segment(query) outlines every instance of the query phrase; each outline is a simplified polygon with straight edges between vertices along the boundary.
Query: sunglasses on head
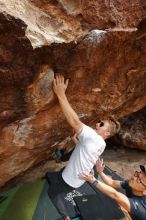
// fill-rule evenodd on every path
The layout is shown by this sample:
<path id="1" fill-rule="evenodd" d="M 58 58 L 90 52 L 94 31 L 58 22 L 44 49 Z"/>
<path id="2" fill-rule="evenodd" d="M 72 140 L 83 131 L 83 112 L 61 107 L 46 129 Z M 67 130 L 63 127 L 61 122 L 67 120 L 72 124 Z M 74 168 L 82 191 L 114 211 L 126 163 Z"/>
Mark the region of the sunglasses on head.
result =
<path id="1" fill-rule="evenodd" d="M 101 128 L 102 127 L 104 126 L 104 122 L 100 121 L 97 122 Z"/>

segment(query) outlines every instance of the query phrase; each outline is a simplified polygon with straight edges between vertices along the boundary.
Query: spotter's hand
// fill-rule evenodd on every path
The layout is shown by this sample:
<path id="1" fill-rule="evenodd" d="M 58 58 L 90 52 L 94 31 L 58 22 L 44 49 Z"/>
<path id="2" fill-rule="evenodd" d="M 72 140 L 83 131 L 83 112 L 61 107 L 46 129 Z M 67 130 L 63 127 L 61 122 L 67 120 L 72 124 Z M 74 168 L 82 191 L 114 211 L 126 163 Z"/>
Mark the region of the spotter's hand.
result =
<path id="1" fill-rule="evenodd" d="M 96 179 L 92 173 L 87 174 L 83 173 L 81 173 L 77 176 L 79 176 L 79 179 L 84 180 L 90 183 L 93 183 Z"/>

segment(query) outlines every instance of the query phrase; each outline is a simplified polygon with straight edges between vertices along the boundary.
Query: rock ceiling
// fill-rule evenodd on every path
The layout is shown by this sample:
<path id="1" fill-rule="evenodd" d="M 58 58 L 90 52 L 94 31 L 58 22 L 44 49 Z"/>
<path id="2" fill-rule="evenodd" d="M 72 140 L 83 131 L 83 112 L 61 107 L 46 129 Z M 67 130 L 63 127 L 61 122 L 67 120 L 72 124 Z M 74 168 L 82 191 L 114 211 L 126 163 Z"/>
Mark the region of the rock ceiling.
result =
<path id="1" fill-rule="evenodd" d="M 70 79 L 69 87 L 67 93 L 68 98 L 73 107 L 84 122 L 90 124 L 96 119 L 103 118 L 109 115 L 113 115 L 117 118 L 123 120 L 122 118 L 143 108 L 146 104 L 146 2 L 140 0 L 120 1 L 110 0 L 112 1 L 58 0 L 0 0 L 0 104 L 0 127 L 1 131 L 0 136 L 0 185 L 2 185 L 12 178 L 18 175 L 46 158 L 51 158 L 56 147 L 65 145 L 69 138 L 71 131 L 68 126 L 58 104 L 57 100 L 52 91 L 52 80 L 57 72 L 63 73 L 65 77 Z M 145 134 L 144 134 L 142 143 L 135 144 L 134 147 L 146 149 Z M 121 130 L 121 137 L 125 139 L 124 130 Z M 131 145 L 131 141 L 125 141 L 127 146 Z"/>

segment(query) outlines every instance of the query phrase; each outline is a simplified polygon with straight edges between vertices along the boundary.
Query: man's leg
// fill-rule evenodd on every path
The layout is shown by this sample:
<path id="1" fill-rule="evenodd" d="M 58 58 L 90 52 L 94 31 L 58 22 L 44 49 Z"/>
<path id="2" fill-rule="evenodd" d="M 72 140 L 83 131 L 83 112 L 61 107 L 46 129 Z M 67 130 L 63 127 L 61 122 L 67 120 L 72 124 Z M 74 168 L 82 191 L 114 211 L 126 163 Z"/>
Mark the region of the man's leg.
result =
<path id="1" fill-rule="evenodd" d="M 66 201 L 65 203 L 63 196 L 62 198 L 61 194 L 60 194 L 57 196 L 52 200 L 55 206 L 60 214 L 64 219 L 68 216 L 69 216 L 67 207 L 66 206 Z"/>
<path id="2" fill-rule="evenodd" d="M 62 177 L 62 171 L 58 173 L 57 172 L 55 177 L 54 175 L 54 183 L 51 179 L 49 182 L 50 182 L 48 192 L 49 197 L 53 200 L 52 201 L 57 209 L 58 209 L 59 213 L 64 217 L 64 219 L 68 220 L 70 219 L 68 213 L 68 211 L 66 207 L 65 202 L 63 202 L 63 198 L 61 197 L 61 193 L 66 193 L 71 192 L 74 188 L 65 183 Z"/>

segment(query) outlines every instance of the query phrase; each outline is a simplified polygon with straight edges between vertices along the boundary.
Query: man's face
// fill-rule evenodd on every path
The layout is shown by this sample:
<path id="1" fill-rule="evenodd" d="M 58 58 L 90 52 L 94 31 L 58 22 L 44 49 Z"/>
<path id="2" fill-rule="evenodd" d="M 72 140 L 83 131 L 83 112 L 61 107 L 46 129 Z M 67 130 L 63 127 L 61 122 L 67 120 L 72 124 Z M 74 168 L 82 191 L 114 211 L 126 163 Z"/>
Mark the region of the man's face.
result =
<path id="1" fill-rule="evenodd" d="M 146 173 L 141 171 L 137 172 L 139 171 L 135 171 L 134 175 L 133 175 L 129 181 L 129 183 L 130 187 L 134 190 L 140 191 L 143 192 L 141 191 L 146 191 Z"/>
<path id="2" fill-rule="evenodd" d="M 108 120 L 103 120 L 96 123 L 96 129 L 95 129 L 98 134 L 104 137 L 108 136 L 110 134 L 109 131 L 110 124 Z"/>

